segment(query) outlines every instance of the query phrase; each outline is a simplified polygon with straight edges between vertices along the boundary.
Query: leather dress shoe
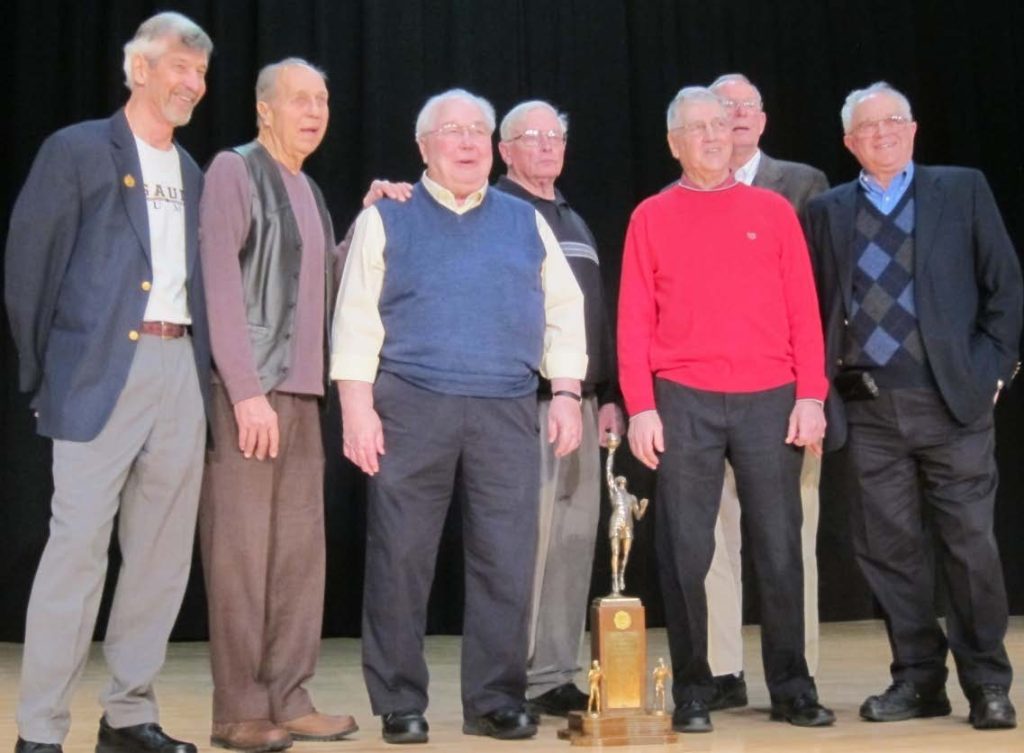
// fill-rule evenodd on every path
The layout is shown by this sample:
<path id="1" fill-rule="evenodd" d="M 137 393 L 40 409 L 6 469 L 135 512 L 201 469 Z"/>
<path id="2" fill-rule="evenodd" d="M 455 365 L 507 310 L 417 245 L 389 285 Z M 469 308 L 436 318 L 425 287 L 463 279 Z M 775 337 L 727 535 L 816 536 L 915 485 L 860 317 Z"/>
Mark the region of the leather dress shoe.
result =
<path id="1" fill-rule="evenodd" d="M 1011 729 L 1016 727 L 1016 712 L 1008 696 L 1006 688 L 996 685 L 983 685 L 969 690 L 967 694 L 970 702 L 969 720 L 975 729 L 981 730 L 996 729 Z"/>
<path id="2" fill-rule="evenodd" d="M 589 696 L 579 690 L 574 683 L 565 683 L 527 701 L 526 706 L 527 711 L 536 715 L 545 714 L 555 716 L 566 717 L 570 711 L 587 711 Z"/>
<path id="3" fill-rule="evenodd" d="M 97 742 L 95 753 L 198 753 L 195 745 L 169 737 L 157 723 L 146 723 L 118 728 L 111 727 L 104 716 L 100 720 Z"/>
<path id="4" fill-rule="evenodd" d="M 908 681 L 896 681 L 884 693 L 868 697 L 861 706 L 859 712 L 864 720 L 881 722 L 900 721 L 915 718 L 924 718 L 946 716 L 951 713 L 951 706 L 944 688 L 940 686 L 937 690 L 926 691 Z"/>
<path id="5" fill-rule="evenodd" d="M 211 741 L 212 746 L 251 753 L 258 753 L 285 750 L 293 744 L 289 733 L 269 720 L 263 719 L 237 722 L 212 724 Z"/>
<path id="6" fill-rule="evenodd" d="M 702 701 L 694 699 L 675 707 L 672 716 L 672 727 L 674 731 L 685 733 L 701 733 L 713 731 L 709 710 L 706 704 Z"/>
<path id="7" fill-rule="evenodd" d="M 28 741 L 18 737 L 15 748 L 15 753 L 63 753 L 62 745 L 57 743 L 41 743 Z"/>
<path id="8" fill-rule="evenodd" d="M 281 723 L 280 726 L 296 741 L 330 741 L 339 740 L 359 730 L 354 718 L 349 715 L 330 715 L 314 711 L 303 716 Z"/>
<path id="9" fill-rule="evenodd" d="M 471 720 L 465 720 L 463 726 L 463 734 L 487 736 L 497 739 L 508 740 L 529 738 L 537 734 L 537 725 L 535 719 L 521 706 L 514 706 L 489 712 Z"/>
<path id="10" fill-rule="evenodd" d="M 748 705 L 747 688 L 743 672 L 737 675 L 731 674 L 713 677 L 714 695 L 706 704 L 709 711 L 744 707 Z"/>
<path id="11" fill-rule="evenodd" d="M 835 715 L 833 711 L 820 704 L 815 691 L 806 691 L 794 698 L 781 701 L 772 700 L 770 718 L 775 721 L 785 721 L 795 726 L 806 727 L 814 727 L 829 726 L 835 723 Z"/>
<path id="12" fill-rule="evenodd" d="M 429 726 L 423 714 L 416 711 L 386 713 L 382 717 L 382 736 L 387 743 L 399 744 L 426 743 L 428 739 Z"/>

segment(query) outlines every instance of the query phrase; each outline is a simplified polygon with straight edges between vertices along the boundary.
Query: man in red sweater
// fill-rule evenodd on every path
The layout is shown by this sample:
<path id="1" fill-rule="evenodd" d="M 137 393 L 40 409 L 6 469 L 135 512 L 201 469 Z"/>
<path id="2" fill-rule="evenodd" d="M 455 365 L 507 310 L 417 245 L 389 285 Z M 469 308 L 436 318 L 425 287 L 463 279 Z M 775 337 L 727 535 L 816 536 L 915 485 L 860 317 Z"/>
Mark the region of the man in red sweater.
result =
<path id="1" fill-rule="evenodd" d="M 657 554 L 673 665 L 674 729 L 699 733 L 712 730 L 707 704 L 714 691 L 707 655 L 707 607 L 704 584 L 714 549 L 714 533 L 726 458 L 732 463 L 760 586 L 765 674 L 772 701 L 771 717 L 801 726 L 832 725 L 835 714 L 820 704 L 804 658 L 803 591 L 800 538 L 801 516 L 799 477 L 804 446 L 819 453 L 825 425 L 822 403 L 827 392 L 820 321 L 807 247 L 795 213 L 782 196 L 737 182 L 730 173 L 731 137 L 728 116 L 714 93 L 701 87 L 683 88 L 668 107 L 668 144 L 684 171 L 678 184 L 642 202 L 631 217 L 624 253 L 618 317 L 620 381 L 630 419 L 628 435 L 632 452 L 649 467 L 657 469 Z"/>

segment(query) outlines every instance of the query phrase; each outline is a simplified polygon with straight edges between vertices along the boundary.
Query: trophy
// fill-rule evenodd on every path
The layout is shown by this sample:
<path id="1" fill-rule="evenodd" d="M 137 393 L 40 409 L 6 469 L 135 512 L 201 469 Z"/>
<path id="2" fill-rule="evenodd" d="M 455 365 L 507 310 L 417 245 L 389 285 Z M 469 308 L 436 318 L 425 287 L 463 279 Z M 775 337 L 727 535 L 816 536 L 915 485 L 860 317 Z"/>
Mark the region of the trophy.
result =
<path id="1" fill-rule="evenodd" d="M 575 745 L 594 746 L 676 742 L 677 734 L 671 729 L 671 717 L 665 714 L 664 686 L 668 671 L 661 659 L 653 675 L 656 709 L 647 708 L 647 672 L 645 611 L 640 598 L 625 595 L 625 572 L 633 539 L 634 521 L 641 521 L 650 502 L 630 494 L 625 476 L 614 476 L 614 454 L 622 442 L 619 436 L 609 431 L 605 472 L 611 506 L 608 534 L 611 551 L 611 594 L 595 599 L 591 605 L 591 635 L 592 667 L 589 673 L 590 699 L 587 712 L 570 711 L 567 728 L 557 734 Z"/>

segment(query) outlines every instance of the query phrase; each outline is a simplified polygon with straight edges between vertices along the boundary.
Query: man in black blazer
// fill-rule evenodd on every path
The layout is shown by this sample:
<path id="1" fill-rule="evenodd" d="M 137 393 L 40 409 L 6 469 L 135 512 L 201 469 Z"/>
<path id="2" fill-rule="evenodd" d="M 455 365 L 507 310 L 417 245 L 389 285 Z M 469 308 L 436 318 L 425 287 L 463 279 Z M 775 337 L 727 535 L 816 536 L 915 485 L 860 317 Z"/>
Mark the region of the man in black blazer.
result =
<path id="1" fill-rule="evenodd" d="M 742 616 L 743 608 L 741 508 L 732 467 L 727 463 L 720 508 L 715 530 L 715 551 L 705 583 L 708 606 L 708 660 L 714 676 L 715 694 L 707 706 L 712 710 L 745 706 L 748 700 L 743 670 Z M 720 75 L 709 87 L 720 98 L 731 120 L 733 149 L 730 165 L 737 181 L 770 190 L 785 197 L 800 216 L 809 199 L 828 189 L 827 179 L 823 172 L 807 164 L 774 159 L 760 149 L 759 143 L 767 122 L 761 95 L 756 86 L 742 73 Z M 800 478 L 800 493 L 803 518 L 800 531 L 803 578 L 805 656 L 811 676 L 817 672 L 819 635 L 816 539 L 819 515 L 819 487 L 822 460 L 813 452 L 805 449 Z"/>
<path id="2" fill-rule="evenodd" d="M 827 403 L 826 451 L 846 445 L 856 482 L 851 504 L 851 535 L 858 563 L 882 608 L 893 654 L 891 687 L 863 703 L 860 716 L 874 722 L 950 714 L 945 688 L 947 650 L 953 653 L 960 683 L 970 703 L 970 721 L 977 729 L 1012 728 L 1017 722 L 1007 692 L 1013 675 L 1003 642 L 1007 624 L 1007 598 L 992 524 L 997 475 L 994 454 L 993 407 L 999 391 L 1015 375 L 1022 318 L 1022 282 L 1018 260 L 984 176 L 971 168 L 918 166 L 911 159 L 916 128 L 907 99 L 882 81 L 850 94 L 842 110 L 844 142 L 863 167 L 860 177 L 810 201 L 804 221 L 816 274 L 826 339 L 826 362 L 833 388 Z M 934 527 L 950 594 L 945 635 L 937 622 L 934 601 L 934 561 L 929 528 Z"/>
<path id="3" fill-rule="evenodd" d="M 20 734 L 15 753 L 58 752 L 70 726 L 69 702 L 87 659 L 107 567 L 107 552 L 115 515 L 119 515 L 118 536 L 123 559 L 103 647 L 112 678 L 103 693 L 97 753 L 121 751 L 195 753 L 196 746 L 169 738 L 160 728 L 153 686 L 185 589 L 190 566 L 205 436 L 204 393 L 209 383 L 210 352 L 198 251 L 198 202 L 203 178 L 195 162 L 173 140 L 174 127 L 186 124 L 205 90 L 205 75 L 212 44 L 202 28 L 178 13 L 161 13 L 144 22 L 125 48 L 124 67 L 130 99 L 112 118 L 74 124 L 45 140 L 13 210 L 6 251 L 6 303 L 18 353 L 20 388 L 31 393 L 39 433 L 53 439 L 53 495 L 49 538 L 36 574 L 28 608 L 17 722 Z"/>

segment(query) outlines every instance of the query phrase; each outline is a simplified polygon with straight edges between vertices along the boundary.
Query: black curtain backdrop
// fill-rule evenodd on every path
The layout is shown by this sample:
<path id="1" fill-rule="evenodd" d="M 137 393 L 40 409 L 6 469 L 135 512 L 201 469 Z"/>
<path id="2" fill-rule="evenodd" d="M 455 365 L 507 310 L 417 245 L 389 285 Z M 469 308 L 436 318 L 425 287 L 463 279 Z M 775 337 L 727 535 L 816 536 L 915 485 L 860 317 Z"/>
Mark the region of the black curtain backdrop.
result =
<path id="1" fill-rule="evenodd" d="M 203 165 L 218 151 L 254 137 L 253 81 L 260 66 L 295 54 L 321 65 L 328 73 L 332 116 L 327 138 L 306 166 L 324 190 L 340 233 L 354 217 L 371 177 L 415 180 L 422 170 L 413 138 L 414 117 L 427 96 L 460 85 L 489 98 L 500 114 L 522 98 L 546 98 L 570 114 L 571 132 L 562 189 L 596 232 L 611 301 L 617 288 L 623 234 L 633 206 L 679 175 L 665 145 L 666 104 L 682 85 L 708 82 L 722 72 L 743 71 L 759 84 L 768 114 L 765 151 L 822 167 L 834 184 L 854 178 L 857 167 L 842 145 L 838 111 L 848 90 L 883 78 L 909 95 L 918 122 L 918 161 L 972 165 L 986 172 L 1018 248 L 1024 247 L 1024 186 L 1019 140 L 1024 114 L 1024 5 L 1014 0 L 200 0 L 157 3 L 127 0 L 8 0 L 3 11 L 0 55 L 10 88 L 0 125 L 6 156 L 0 181 L 0 225 L 6 233 L 10 209 L 41 141 L 55 129 L 83 119 L 106 117 L 124 102 L 121 49 L 143 19 L 160 9 L 180 10 L 200 23 L 215 41 L 207 92 L 191 125 L 179 130 L 180 141 Z M 0 640 L 21 640 L 31 579 L 48 533 L 51 443 L 36 436 L 26 397 L 16 391 L 16 358 L 4 314 L 0 318 Z M 359 634 L 365 501 L 362 475 L 340 457 L 338 411 L 334 401 L 325 417 L 328 578 L 324 627 L 327 636 Z M 870 617 L 873 603 L 852 561 L 846 529 L 842 457 L 829 457 L 824 474 L 818 549 L 823 620 Z M 1021 508 L 1024 387 L 1014 385 L 997 408 L 998 455 L 1002 479 L 995 519 L 1013 612 L 1024 613 L 1024 513 Z M 459 632 L 461 624 L 462 575 L 458 515 L 453 514 L 441 550 L 429 620 L 431 632 Z M 652 625 L 662 621 L 652 545 L 653 518 L 640 522 L 627 580 L 645 601 Z M 197 565 L 175 633 L 179 639 L 205 638 L 205 598 Z M 608 591 L 607 539 L 601 531 L 592 592 Z M 642 495 L 653 491 L 652 478 L 627 457 L 621 465 Z M 749 593 L 747 617 L 756 618 L 756 598 Z M 116 552 L 107 579 L 116 578 Z"/>

